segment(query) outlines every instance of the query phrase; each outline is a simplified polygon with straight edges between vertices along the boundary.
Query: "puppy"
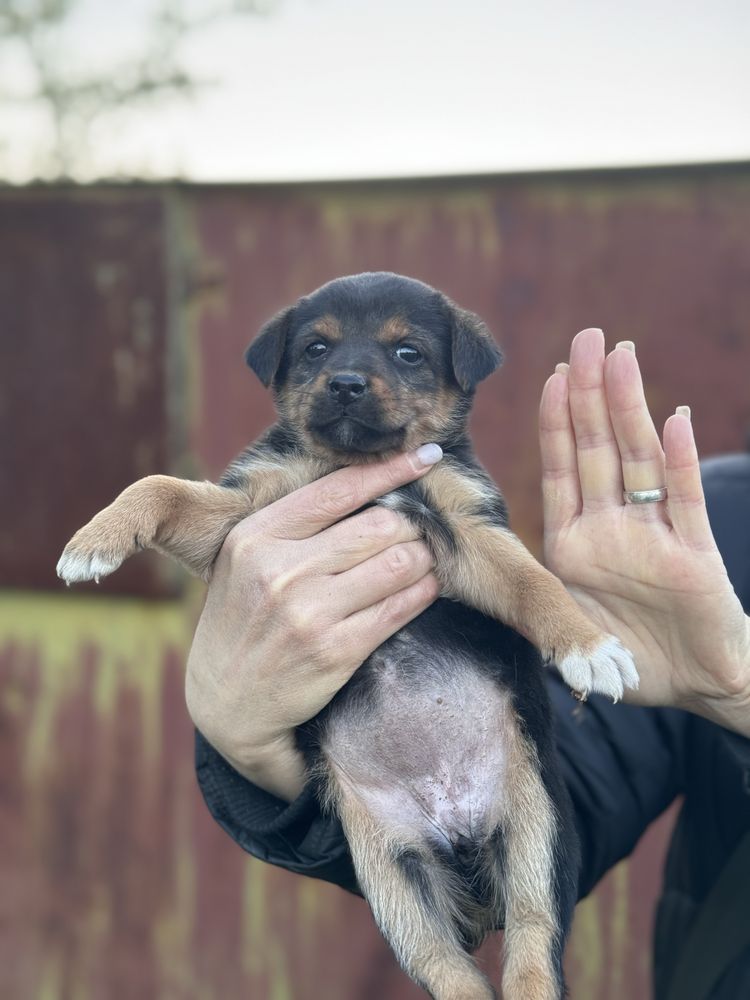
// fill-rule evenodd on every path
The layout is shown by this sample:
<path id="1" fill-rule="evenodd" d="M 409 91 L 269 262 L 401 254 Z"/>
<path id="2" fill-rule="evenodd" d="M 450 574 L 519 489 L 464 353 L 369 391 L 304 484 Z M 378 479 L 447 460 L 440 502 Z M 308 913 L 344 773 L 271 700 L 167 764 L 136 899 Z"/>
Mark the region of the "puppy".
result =
<path id="1" fill-rule="evenodd" d="M 59 560 L 58 574 L 68 582 L 105 577 L 137 550 L 150 547 L 171 556 L 206 581 L 226 534 L 243 517 L 336 468 L 438 441 L 445 456 L 425 477 L 378 500 L 415 523 L 434 555 L 443 595 L 434 605 L 376 650 L 321 714 L 298 730 L 298 742 L 323 804 L 338 814 L 349 843 L 359 885 L 401 965 L 435 1000 L 484 1000 L 495 995 L 469 954 L 490 930 L 505 926 L 503 989 L 506 1000 L 559 1000 L 565 993 L 561 958 L 576 899 L 579 856 L 569 801 L 557 765 L 542 672 L 543 661 L 554 661 L 575 692 L 600 691 L 616 699 L 638 680 L 630 654 L 586 618 L 558 580 L 540 566 L 509 530 L 503 497 L 473 457 L 465 426 L 476 384 L 497 367 L 502 356 L 481 320 L 419 281 L 382 272 L 334 280 L 269 320 L 247 351 L 247 363 L 275 396 L 280 420 L 233 462 L 217 486 L 154 475 L 135 483 L 75 535 Z"/>

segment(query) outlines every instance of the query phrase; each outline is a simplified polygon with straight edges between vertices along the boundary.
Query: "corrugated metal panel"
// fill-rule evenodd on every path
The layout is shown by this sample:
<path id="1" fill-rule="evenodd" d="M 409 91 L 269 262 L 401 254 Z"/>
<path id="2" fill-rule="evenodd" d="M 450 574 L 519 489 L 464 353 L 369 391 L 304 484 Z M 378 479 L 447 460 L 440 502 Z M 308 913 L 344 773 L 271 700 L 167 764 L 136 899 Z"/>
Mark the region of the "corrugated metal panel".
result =
<path id="1" fill-rule="evenodd" d="M 750 239 L 750 170 L 727 173 L 705 169 L 638 174 L 428 182 L 276 189 L 200 189 L 184 199 L 183 229 L 196 257 L 221 276 L 221 286 L 200 312 L 202 417 L 193 431 L 195 448 L 212 475 L 273 417 L 269 401 L 259 402 L 259 387 L 241 363 L 242 352 L 255 331 L 275 309 L 340 274 L 382 269 L 407 273 L 439 287 L 485 318 L 506 352 L 505 367 L 480 388 L 472 427 L 479 455 L 508 495 L 517 532 L 535 547 L 541 533 L 536 415 L 541 385 L 567 353 L 573 333 L 585 326 L 602 326 L 611 346 L 619 339 L 635 339 L 646 376 L 649 399 L 659 426 L 680 402 L 693 404 L 700 447 L 706 454 L 742 446 L 750 418 L 748 375 L 750 371 Z M 716 387 L 721 386 L 722 406 L 716 406 Z"/>
<path id="2" fill-rule="evenodd" d="M 133 480 L 167 467 L 166 337 L 168 284 L 165 263 L 163 196 L 158 192 L 127 193 L 98 191 L 63 195 L 47 191 L 4 193 L 0 205 L 0 443 L 3 487 L 0 493 L 0 578 L 5 586 L 57 588 L 55 560 L 70 535 Z M 112 592 L 162 594 L 174 591 L 172 579 L 150 559 L 137 559 L 111 582 Z"/>
<path id="3" fill-rule="evenodd" d="M 740 447 L 750 420 L 750 168 L 356 185 L 2 192 L 0 196 L 3 450 L 2 580 L 29 589 L 0 595 L 0 744 L 6 764 L 0 786 L 0 995 L 16 998 L 123 998 L 309 1000 L 421 997 L 397 969 L 362 902 L 330 887 L 249 861 L 208 817 L 194 784 L 190 727 L 182 700 L 182 667 L 201 591 L 190 584 L 179 601 L 127 600 L 118 593 L 165 594 L 170 574 L 141 565 L 103 585 L 96 597 L 74 591 L 44 596 L 59 551 L 69 532 L 137 475 L 171 469 L 215 476 L 233 454 L 273 419 L 269 398 L 242 364 L 242 350 L 273 310 L 337 274 L 373 269 L 401 270 L 436 284 L 487 319 L 506 350 L 506 368 L 481 387 L 474 424 L 479 453 L 505 490 L 519 534 L 538 552 L 540 523 L 535 412 L 541 385 L 580 326 L 602 325 L 611 341 L 635 338 L 658 422 L 682 402 L 690 403 L 704 453 Z M 667 820 L 579 908 L 567 956 L 573 996 L 617 1000 L 648 996 L 649 923 L 658 884 Z M 496 937 L 481 952 L 490 967 L 498 962 Z"/>

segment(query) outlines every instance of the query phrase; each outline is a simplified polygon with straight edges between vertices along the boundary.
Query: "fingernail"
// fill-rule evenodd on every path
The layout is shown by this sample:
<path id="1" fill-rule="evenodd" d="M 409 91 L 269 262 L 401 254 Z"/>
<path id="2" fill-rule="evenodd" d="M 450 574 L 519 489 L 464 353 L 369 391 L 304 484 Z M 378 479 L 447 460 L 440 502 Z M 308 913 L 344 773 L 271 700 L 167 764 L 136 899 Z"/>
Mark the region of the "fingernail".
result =
<path id="1" fill-rule="evenodd" d="M 555 371 L 557 373 L 561 373 L 566 374 L 569 370 L 569 364 L 564 362 L 556 364 Z"/>
<path id="2" fill-rule="evenodd" d="M 440 461 L 443 456 L 442 448 L 437 443 L 429 443 L 421 446 L 415 453 L 417 459 L 423 466 L 428 467 L 435 464 Z"/>
<path id="3" fill-rule="evenodd" d="M 636 353 L 635 344 L 631 341 L 621 341 L 616 344 L 616 349 L 620 349 L 627 350 L 634 354 Z"/>
<path id="4" fill-rule="evenodd" d="M 690 406 L 686 405 L 681 405 L 676 408 L 675 413 L 686 417 L 691 421 L 691 411 Z"/>

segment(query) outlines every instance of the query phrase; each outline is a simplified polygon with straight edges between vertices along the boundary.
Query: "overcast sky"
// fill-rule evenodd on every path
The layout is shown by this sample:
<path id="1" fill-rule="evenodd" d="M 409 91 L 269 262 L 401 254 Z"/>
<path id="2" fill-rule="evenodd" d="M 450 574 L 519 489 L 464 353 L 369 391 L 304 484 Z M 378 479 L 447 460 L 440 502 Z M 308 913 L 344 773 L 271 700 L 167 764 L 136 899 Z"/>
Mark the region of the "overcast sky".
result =
<path id="1" fill-rule="evenodd" d="M 489 0 L 283 0 L 277 13 L 266 18 L 234 19 L 206 30 L 188 47 L 189 68 L 217 82 L 192 103 L 174 104 L 98 129 L 94 169 L 107 173 L 118 168 L 213 181 L 398 176 L 750 158 L 750 2 L 746 0 L 632 0 L 618 4 L 604 0 L 496 2 Z M 72 71 L 93 64 L 108 66 L 139 46 L 148 0 L 81 0 L 81 12 L 66 45 Z M 0 135 L 6 140 L 5 175 L 20 180 L 46 122 L 25 107 L 8 108 L 0 102 Z M 0 67 L 0 86 L 23 87 L 23 63 L 10 52 Z"/>

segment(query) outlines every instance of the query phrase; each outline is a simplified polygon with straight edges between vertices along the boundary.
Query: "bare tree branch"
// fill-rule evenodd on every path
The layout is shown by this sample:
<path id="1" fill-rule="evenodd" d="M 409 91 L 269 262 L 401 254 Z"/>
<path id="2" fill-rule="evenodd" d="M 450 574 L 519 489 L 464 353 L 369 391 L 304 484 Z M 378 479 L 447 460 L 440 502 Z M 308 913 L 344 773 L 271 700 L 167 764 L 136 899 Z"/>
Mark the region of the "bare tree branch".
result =
<path id="1" fill-rule="evenodd" d="M 159 0 L 153 11 L 144 52 L 136 58 L 122 61 L 104 73 L 83 73 L 74 77 L 59 54 L 65 51 L 62 36 L 78 6 L 80 0 L 0 0 L 0 50 L 4 43 L 15 42 L 23 52 L 34 80 L 34 87 L 25 94 L 1 95 L 3 99 L 44 109 L 49 123 L 49 141 L 35 168 L 35 174 L 49 178 L 76 178 L 89 158 L 91 129 L 95 122 L 121 111 L 191 97 L 209 82 L 196 79 L 183 65 L 183 50 L 186 43 L 208 27 L 232 17 L 269 15 L 281 0 L 209 0 L 200 6 L 174 0 Z"/>

